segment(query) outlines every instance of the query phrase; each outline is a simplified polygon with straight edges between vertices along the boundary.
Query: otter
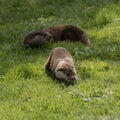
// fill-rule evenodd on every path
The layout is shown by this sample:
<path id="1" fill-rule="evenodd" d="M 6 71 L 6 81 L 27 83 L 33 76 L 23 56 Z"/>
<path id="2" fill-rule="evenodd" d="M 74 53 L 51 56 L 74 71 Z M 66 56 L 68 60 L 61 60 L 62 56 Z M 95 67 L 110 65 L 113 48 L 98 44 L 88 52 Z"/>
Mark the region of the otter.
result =
<path id="1" fill-rule="evenodd" d="M 54 42 L 67 40 L 74 41 L 79 41 L 85 44 L 85 45 L 89 45 L 90 44 L 90 40 L 85 32 L 86 31 L 84 31 L 81 29 L 75 26 L 71 25 L 67 25 L 63 26 L 57 27 L 52 27 L 47 29 L 41 30 L 36 30 L 29 33 L 25 36 L 23 44 L 25 45 L 23 46 L 29 46 L 27 47 L 32 46 L 39 46 L 43 44 L 50 43 Z M 36 37 L 37 35 L 37 39 Z"/>
<path id="2" fill-rule="evenodd" d="M 39 47 L 39 46 L 44 44 L 53 42 L 54 41 L 53 38 L 52 34 L 48 33 L 47 31 L 35 30 L 36 31 L 32 31 L 27 34 L 24 39 L 23 44 L 23 45 L 25 48 L 30 47 Z"/>
<path id="3" fill-rule="evenodd" d="M 53 35 L 55 43 L 57 41 L 71 40 L 69 41 L 80 41 L 85 44 L 88 45 L 90 44 L 90 40 L 85 32 L 81 29 L 75 26 L 71 25 L 65 25 L 67 26 L 56 27 L 52 27 L 45 30 L 46 31 Z"/>
<path id="4" fill-rule="evenodd" d="M 69 83 L 76 83 L 77 79 L 76 71 L 72 57 L 68 50 L 62 47 L 56 47 L 58 48 L 54 48 L 50 54 L 45 64 L 45 69 L 49 71 L 52 71 L 52 73 L 56 78 L 64 80 Z"/>

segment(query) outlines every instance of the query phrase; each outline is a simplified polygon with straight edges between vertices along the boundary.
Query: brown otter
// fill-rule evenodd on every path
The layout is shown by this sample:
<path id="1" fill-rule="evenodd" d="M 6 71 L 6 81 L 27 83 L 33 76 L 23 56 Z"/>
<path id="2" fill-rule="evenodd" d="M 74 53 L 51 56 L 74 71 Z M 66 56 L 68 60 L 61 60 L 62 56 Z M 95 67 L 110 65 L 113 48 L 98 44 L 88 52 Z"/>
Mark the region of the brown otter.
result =
<path id="1" fill-rule="evenodd" d="M 52 27 L 45 30 L 46 31 L 53 35 L 55 43 L 57 41 L 71 40 L 72 41 L 80 41 L 85 44 L 88 45 L 90 44 L 90 41 L 88 37 L 84 31 L 77 27 L 72 25 L 65 25 L 67 26 L 56 27 Z"/>
<path id="2" fill-rule="evenodd" d="M 68 25 L 64 26 L 58 27 L 53 27 L 43 30 L 39 30 L 33 31 L 27 34 L 24 39 L 24 46 L 28 46 L 26 47 L 33 46 L 40 46 L 42 44 L 54 42 L 67 40 L 76 41 L 80 41 L 85 44 L 88 45 L 90 44 L 90 41 L 88 37 L 84 31 L 77 27 L 72 25 Z"/>
<path id="3" fill-rule="evenodd" d="M 37 47 L 44 44 L 53 42 L 54 40 L 53 41 L 53 36 L 46 31 L 36 30 L 34 31 L 32 31 L 27 34 L 24 39 L 23 44 L 24 47 Z"/>
<path id="4" fill-rule="evenodd" d="M 76 71 L 75 68 L 73 60 L 71 55 L 68 50 L 62 47 L 56 47 L 58 48 L 54 48 L 50 54 L 47 61 L 46 60 L 45 69 L 51 71 L 52 71 L 53 74 L 56 78 L 65 80 L 70 83 L 75 83 L 77 79 Z"/>

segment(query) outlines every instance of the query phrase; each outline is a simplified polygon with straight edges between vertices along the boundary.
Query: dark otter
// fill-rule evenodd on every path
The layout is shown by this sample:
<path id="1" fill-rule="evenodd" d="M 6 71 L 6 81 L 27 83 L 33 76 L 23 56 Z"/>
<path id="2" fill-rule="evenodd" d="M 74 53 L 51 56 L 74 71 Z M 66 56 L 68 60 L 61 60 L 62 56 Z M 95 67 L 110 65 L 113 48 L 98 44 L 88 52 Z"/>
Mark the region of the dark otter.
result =
<path id="1" fill-rule="evenodd" d="M 50 54 L 47 61 L 46 60 L 45 69 L 51 71 L 52 71 L 53 74 L 56 78 L 65 80 L 70 83 L 75 83 L 77 79 L 76 71 L 75 68 L 73 60 L 71 55 L 68 50 L 62 47 L 56 47 L 58 48 L 54 48 Z"/>
<path id="2" fill-rule="evenodd" d="M 44 44 L 53 42 L 54 40 L 53 41 L 53 36 L 49 33 L 47 31 L 35 30 L 36 31 L 32 31 L 27 34 L 24 39 L 23 44 L 24 47 L 37 47 Z"/>
<path id="3" fill-rule="evenodd" d="M 53 35 L 54 40 L 55 42 L 58 41 L 70 40 L 73 41 L 80 41 L 85 44 L 88 45 L 90 44 L 90 41 L 86 33 L 81 29 L 75 26 L 71 25 L 65 25 L 67 26 L 56 27 L 52 27 L 45 30 L 46 31 Z"/>
<path id="4" fill-rule="evenodd" d="M 65 26 L 57 27 L 53 27 L 43 30 L 39 30 L 33 31 L 29 33 L 25 36 L 23 44 L 28 47 L 31 46 L 39 46 L 43 44 L 54 42 L 68 40 L 75 41 L 79 41 L 87 45 L 91 44 L 90 43 L 90 41 L 88 37 L 84 31 L 77 27 L 72 25 L 67 25 Z"/>

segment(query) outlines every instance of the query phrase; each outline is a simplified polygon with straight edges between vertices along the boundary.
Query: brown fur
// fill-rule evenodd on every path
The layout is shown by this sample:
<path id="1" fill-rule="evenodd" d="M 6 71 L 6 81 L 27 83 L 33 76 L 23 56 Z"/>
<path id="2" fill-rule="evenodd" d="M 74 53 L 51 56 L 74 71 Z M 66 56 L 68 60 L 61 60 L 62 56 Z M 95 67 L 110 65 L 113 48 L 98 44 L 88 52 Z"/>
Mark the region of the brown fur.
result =
<path id="1" fill-rule="evenodd" d="M 24 47 L 36 47 L 44 44 L 53 42 L 54 40 L 53 41 L 53 36 L 46 31 L 36 30 L 34 31 L 32 31 L 27 34 L 24 39 L 23 43 Z"/>
<path id="2" fill-rule="evenodd" d="M 77 27 L 72 25 L 67 25 L 65 26 L 57 27 L 53 27 L 43 30 L 39 30 L 33 31 L 27 34 L 24 39 L 24 46 L 30 47 L 33 46 L 39 46 L 43 44 L 54 42 L 68 40 L 75 41 L 79 41 L 87 45 L 91 44 L 90 43 L 90 41 L 88 37 L 84 31 Z M 44 32 L 47 35 L 43 36 Z M 38 37 L 37 41 L 36 38 L 35 40 L 36 36 L 38 36 Z M 52 38 L 48 39 L 50 35 L 50 37 Z"/>
<path id="3" fill-rule="evenodd" d="M 74 41 L 80 41 L 85 44 L 88 45 L 90 44 L 90 40 L 89 39 L 85 32 L 81 29 L 75 26 L 71 25 L 65 25 L 67 26 L 57 27 L 52 27 L 45 30 L 46 31 L 53 35 L 55 43 L 56 41 L 60 41 L 69 40 Z"/>
<path id="4" fill-rule="evenodd" d="M 74 83 L 77 79 L 76 71 L 75 68 L 73 60 L 71 55 L 67 49 L 60 47 L 56 47 L 58 48 L 53 49 L 49 56 L 47 62 L 46 60 L 45 69 L 51 71 L 52 71 L 53 75 L 57 78 L 67 80 L 65 81 L 70 82 Z M 57 74 L 58 74 L 60 73 L 60 74 L 58 77 Z M 59 77 L 60 76 L 62 77 Z"/>

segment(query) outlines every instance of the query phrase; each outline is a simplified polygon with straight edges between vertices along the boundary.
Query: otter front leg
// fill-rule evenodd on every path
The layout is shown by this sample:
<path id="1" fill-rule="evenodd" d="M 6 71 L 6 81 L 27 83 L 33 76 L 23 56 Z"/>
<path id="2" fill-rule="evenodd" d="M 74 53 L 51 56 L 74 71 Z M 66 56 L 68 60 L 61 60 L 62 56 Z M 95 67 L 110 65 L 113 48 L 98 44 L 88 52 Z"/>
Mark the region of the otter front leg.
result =
<path id="1" fill-rule="evenodd" d="M 51 70 L 50 67 L 51 60 L 52 54 L 52 52 L 51 52 L 45 64 L 45 69 L 50 71 Z"/>
<path id="2" fill-rule="evenodd" d="M 49 57 L 45 64 L 45 70 L 50 70 L 50 60 Z"/>

